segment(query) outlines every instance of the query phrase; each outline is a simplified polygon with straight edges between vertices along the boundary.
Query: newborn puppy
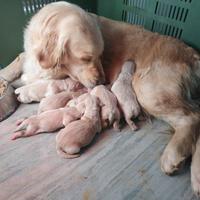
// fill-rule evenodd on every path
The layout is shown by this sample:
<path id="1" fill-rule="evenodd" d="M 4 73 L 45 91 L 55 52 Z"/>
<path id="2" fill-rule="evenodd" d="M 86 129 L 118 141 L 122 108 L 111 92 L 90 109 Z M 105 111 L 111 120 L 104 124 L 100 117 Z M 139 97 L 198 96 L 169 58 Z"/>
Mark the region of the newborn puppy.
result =
<path id="1" fill-rule="evenodd" d="M 81 113 L 75 108 L 60 108 L 62 109 L 53 110 L 42 113 L 39 115 L 34 115 L 26 119 L 20 120 L 17 123 L 18 126 L 11 138 L 13 140 L 14 140 L 21 137 L 26 137 L 46 132 L 52 132 L 65 126 L 68 124 L 73 121 L 81 118 Z"/>
<path id="2" fill-rule="evenodd" d="M 52 110 L 60 108 L 65 107 L 68 101 L 72 99 L 77 97 L 86 92 L 84 89 L 82 89 L 76 92 L 66 92 L 66 91 L 47 97 L 42 99 L 39 105 L 38 114 L 49 110 Z"/>
<path id="3" fill-rule="evenodd" d="M 58 80 L 39 80 L 33 83 L 26 85 L 15 90 L 15 94 L 19 95 L 18 96 L 18 100 L 23 103 L 40 102 L 43 97 L 48 96 L 64 91 L 76 91 L 81 88 L 83 87 L 79 82 L 75 81 L 70 78 L 66 78 L 68 79 Z"/>
<path id="4" fill-rule="evenodd" d="M 119 124 L 121 116 L 120 117 L 120 112 L 117 106 L 117 100 L 115 96 L 103 85 L 98 85 L 100 86 L 97 86 L 93 89 L 92 89 L 90 93 L 95 96 L 99 98 L 101 103 L 101 117 L 103 129 L 113 124 L 114 129 L 119 130 L 120 128 Z"/>
<path id="5" fill-rule="evenodd" d="M 63 91 L 76 91 L 83 88 L 83 85 L 80 83 L 70 78 L 66 78 L 68 79 L 59 80 L 55 80 L 50 83 L 47 88 L 47 92 L 46 92 L 45 96 L 51 96 L 51 95 L 59 93 Z"/>
<path id="6" fill-rule="evenodd" d="M 87 93 L 83 94 L 77 97 L 72 99 L 68 102 L 66 106 L 69 107 L 74 107 L 82 113 L 84 113 L 86 108 L 86 105 L 85 100 L 88 98 L 89 94 L 90 93 Z"/>
<path id="7" fill-rule="evenodd" d="M 97 98 L 89 94 L 83 96 L 85 96 L 84 105 L 85 103 L 85 110 L 84 114 L 80 120 L 76 121 L 73 122 L 69 124 L 57 134 L 56 139 L 56 146 L 57 152 L 61 157 L 66 158 L 74 158 L 80 156 L 80 150 L 81 148 L 86 146 L 91 143 L 96 134 L 97 133 L 101 131 L 101 122 L 99 112 L 100 111 L 99 102 Z"/>
<path id="8" fill-rule="evenodd" d="M 115 95 L 116 96 L 121 109 L 125 117 L 125 119 L 128 124 L 132 130 L 137 130 L 138 128 L 132 120 L 132 118 L 136 118 L 140 113 L 140 107 L 138 103 L 137 99 L 132 87 L 132 79 L 134 71 L 135 65 L 133 62 L 127 62 L 123 65 L 122 70 L 117 79 L 114 83 L 111 88 L 111 90 Z"/>

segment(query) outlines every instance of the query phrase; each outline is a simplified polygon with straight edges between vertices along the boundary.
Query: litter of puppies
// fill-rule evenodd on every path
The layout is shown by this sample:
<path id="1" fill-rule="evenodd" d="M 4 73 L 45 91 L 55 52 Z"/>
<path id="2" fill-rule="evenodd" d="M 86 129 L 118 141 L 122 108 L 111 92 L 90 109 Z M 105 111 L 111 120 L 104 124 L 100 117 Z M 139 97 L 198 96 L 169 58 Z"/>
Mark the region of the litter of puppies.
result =
<path id="1" fill-rule="evenodd" d="M 77 82 L 69 78 L 62 80 L 46 80 L 40 81 L 18 88 L 15 92 L 18 96 L 18 100 L 24 103 L 29 103 L 35 101 L 40 101 L 38 112 L 38 114 L 20 120 L 16 122 L 17 127 L 10 139 L 14 140 L 18 138 L 30 136 L 45 132 L 53 132 L 60 129 L 56 137 L 56 148 L 58 155 L 64 158 L 74 158 L 80 156 L 81 148 L 89 145 L 94 138 L 96 134 L 101 132 L 102 130 L 112 126 L 116 130 L 120 130 L 120 121 L 123 115 L 126 121 L 132 130 L 136 130 L 138 128 L 132 120 L 140 115 L 140 111 L 141 111 L 132 87 L 132 80 L 131 78 L 134 71 L 134 64 L 131 62 L 126 62 L 123 66 L 117 80 L 113 84 L 109 91 L 110 86 L 99 85 L 91 89 L 87 89 Z"/>

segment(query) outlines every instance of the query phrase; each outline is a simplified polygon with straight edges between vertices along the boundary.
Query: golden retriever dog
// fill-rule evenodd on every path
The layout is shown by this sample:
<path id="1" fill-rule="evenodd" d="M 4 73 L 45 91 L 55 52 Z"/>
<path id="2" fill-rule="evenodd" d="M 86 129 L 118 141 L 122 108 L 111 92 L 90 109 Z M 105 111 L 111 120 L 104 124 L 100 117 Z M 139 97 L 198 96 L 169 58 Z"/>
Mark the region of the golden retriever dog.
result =
<path id="1" fill-rule="evenodd" d="M 66 3 L 61 2 L 47 5 L 33 17 L 25 33 L 25 62 L 24 79 L 36 71 L 42 76 L 46 78 L 53 75 L 57 78 L 65 77 L 66 74 L 79 81 L 87 87 L 92 87 L 103 80 L 103 73 L 102 66 L 103 65 L 105 75 L 108 82 L 112 82 L 117 78 L 122 66 L 127 60 L 135 62 L 136 68 L 133 78 L 133 87 L 140 105 L 150 114 L 165 121 L 171 125 L 174 133 L 161 158 L 161 169 L 167 174 L 172 174 L 177 171 L 187 158 L 193 154 L 191 171 L 192 177 L 192 185 L 196 194 L 200 195 L 200 181 L 198 171 L 200 164 L 198 159 L 199 149 L 199 141 L 197 142 L 200 129 L 200 111 L 197 100 L 199 96 L 200 86 L 200 56 L 196 51 L 177 39 L 148 31 L 138 26 L 116 21 L 86 13 L 76 6 Z M 4 75 L 10 76 L 4 69 Z M 102 65 L 100 61 L 100 56 L 102 60 Z"/>

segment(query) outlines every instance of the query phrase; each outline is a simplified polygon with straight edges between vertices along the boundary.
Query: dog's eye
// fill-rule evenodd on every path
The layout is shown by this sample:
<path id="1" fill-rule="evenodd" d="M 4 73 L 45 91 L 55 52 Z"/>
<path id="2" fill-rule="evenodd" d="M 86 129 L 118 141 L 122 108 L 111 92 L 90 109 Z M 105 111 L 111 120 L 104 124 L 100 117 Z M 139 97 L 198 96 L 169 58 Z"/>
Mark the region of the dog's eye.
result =
<path id="1" fill-rule="evenodd" d="M 92 61 L 92 56 L 85 56 L 87 57 L 82 57 L 81 60 L 88 63 Z"/>

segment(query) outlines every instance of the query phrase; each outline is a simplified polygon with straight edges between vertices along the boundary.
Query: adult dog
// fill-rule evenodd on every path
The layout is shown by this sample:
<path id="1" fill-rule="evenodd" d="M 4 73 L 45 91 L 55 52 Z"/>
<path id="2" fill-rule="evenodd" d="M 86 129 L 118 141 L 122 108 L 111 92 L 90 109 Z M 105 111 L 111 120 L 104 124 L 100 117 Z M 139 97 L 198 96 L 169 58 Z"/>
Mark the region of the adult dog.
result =
<path id="1" fill-rule="evenodd" d="M 91 14 L 87 14 L 79 8 L 73 6 L 64 2 L 49 5 L 42 9 L 31 21 L 25 34 L 25 50 L 26 58 L 35 54 L 34 61 L 25 59 L 24 67 L 29 65 L 25 62 L 32 63 L 37 62 L 37 65 L 30 64 L 27 71 L 31 70 L 32 75 L 38 70 L 44 74 L 40 77 L 47 77 L 60 78 L 67 75 L 78 80 L 88 87 L 92 87 L 103 80 L 103 73 L 101 67 L 100 57 L 103 50 L 101 59 L 107 81 L 112 82 L 118 74 L 123 63 L 128 60 L 133 60 L 136 64 L 136 70 L 133 79 L 133 86 L 140 104 L 148 113 L 167 122 L 172 126 L 174 133 L 161 158 L 161 169 L 167 174 L 172 174 L 177 171 L 187 158 L 192 155 L 191 179 L 193 188 L 196 194 L 200 195 L 200 140 L 199 136 L 200 120 L 200 110 L 197 101 L 199 96 L 200 82 L 200 55 L 194 50 L 186 45 L 182 42 L 170 37 L 163 36 L 146 30 L 140 27 L 119 22 L 108 19 Z M 77 20 L 77 30 L 74 32 L 74 17 L 69 17 L 72 11 L 76 16 L 80 16 L 78 10 L 83 14 L 79 18 L 87 20 Z M 43 26 L 37 29 L 37 16 Z M 5 69 L 1 74 L 7 76 L 8 70 Z M 70 18 L 69 23 L 65 24 L 64 18 Z M 30 45 L 26 44 L 27 37 Z M 29 38 L 34 33 L 34 38 Z M 50 36 L 50 40 L 47 40 L 48 36 Z M 103 49 L 103 40 L 104 42 L 104 52 Z M 70 8 L 70 12 L 66 11 Z M 101 33 L 103 37 L 102 41 Z"/>
<path id="2" fill-rule="evenodd" d="M 67 75 L 74 79 L 78 80 L 87 87 L 93 87 L 99 83 L 104 82 L 104 74 L 100 58 L 104 49 L 103 40 L 100 30 L 95 20 L 79 7 L 75 5 L 64 2 L 58 2 L 46 6 L 33 17 L 25 30 L 24 38 L 25 60 L 23 66 L 23 70 L 22 81 L 26 84 L 30 83 L 42 78 L 65 78 Z"/>

